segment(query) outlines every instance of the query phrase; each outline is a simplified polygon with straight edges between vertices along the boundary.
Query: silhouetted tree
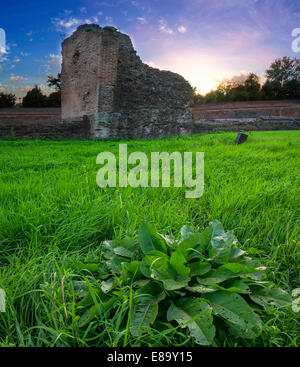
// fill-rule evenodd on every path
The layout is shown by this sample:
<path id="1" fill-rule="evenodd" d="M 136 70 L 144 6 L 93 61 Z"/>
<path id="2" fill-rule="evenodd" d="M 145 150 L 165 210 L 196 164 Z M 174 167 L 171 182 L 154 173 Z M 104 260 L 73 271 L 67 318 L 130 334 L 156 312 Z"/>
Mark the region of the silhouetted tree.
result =
<path id="1" fill-rule="evenodd" d="M 47 83 L 49 87 L 54 87 L 57 91 L 60 90 L 61 90 L 61 74 L 57 74 L 57 76 L 48 76 L 47 79 Z"/>
<path id="2" fill-rule="evenodd" d="M 46 107 L 47 105 L 47 97 L 44 95 L 42 93 L 39 87 L 37 86 L 35 86 L 32 90 L 28 91 L 26 96 L 23 99 L 23 107 Z"/>
<path id="3" fill-rule="evenodd" d="M 46 100 L 47 107 L 61 107 L 61 91 L 59 90 L 58 91 L 51 93 L 47 98 L 47 102 Z"/>
<path id="4" fill-rule="evenodd" d="M 245 96 L 248 95 L 248 100 L 258 100 L 259 98 L 259 94 L 261 86 L 259 81 L 259 77 L 255 74 L 254 73 L 250 73 L 244 83 L 244 87 L 246 92 Z"/>
<path id="5" fill-rule="evenodd" d="M 0 108 L 10 108 L 15 106 L 16 100 L 16 96 L 14 94 L 8 93 L 0 93 Z"/>

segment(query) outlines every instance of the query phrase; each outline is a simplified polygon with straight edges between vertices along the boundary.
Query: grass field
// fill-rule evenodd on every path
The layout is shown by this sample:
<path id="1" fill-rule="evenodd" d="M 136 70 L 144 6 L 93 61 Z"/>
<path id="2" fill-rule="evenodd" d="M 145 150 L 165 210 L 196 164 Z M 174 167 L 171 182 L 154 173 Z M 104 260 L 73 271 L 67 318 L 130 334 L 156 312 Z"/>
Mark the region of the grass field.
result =
<path id="1" fill-rule="evenodd" d="M 142 338 L 134 338 L 122 329 L 118 313 L 111 319 L 100 318 L 83 330 L 77 328 L 72 281 L 76 276 L 69 264 L 75 259 L 86 261 L 97 259 L 101 241 L 135 234 L 140 224 L 145 221 L 152 223 L 161 234 L 177 234 L 185 223 L 201 230 L 213 219 L 219 219 L 227 230 L 234 230 L 244 249 L 249 250 L 250 254 L 259 257 L 268 268 L 267 277 L 281 287 L 289 291 L 300 286 L 300 131 L 283 131 L 279 132 L 252 132 L 245 144 L 238 146 L 234 144 L 235 133 L 220 133 L 150 140 L 128 141 L 128 152 L 141 151 L 149 154 L 153 151 L 199 151 L 205 153 L 205 194 L 199 199 L 185 199 L 185 188 L 114 188 L 100 189 L 96 184 L 96 156 L 104 150 L 118 154 L 118 142 L 22 140 L 0 142 L 0 288 L 4 288 L 7 294 L 7 313 L 0 313 L 0 345 L 33 346 L 148 346 L 195 345 L 186 336 L 185 332 L 173 330 L 164 335 L 154 330 Z M 300 346 L 300 315 L 288 310 L 274 309 L 262 315 L 264 321 L 263 334 L 254 341 L 239 340 L 221 331 L 217 336 L 218 346 Z"/>

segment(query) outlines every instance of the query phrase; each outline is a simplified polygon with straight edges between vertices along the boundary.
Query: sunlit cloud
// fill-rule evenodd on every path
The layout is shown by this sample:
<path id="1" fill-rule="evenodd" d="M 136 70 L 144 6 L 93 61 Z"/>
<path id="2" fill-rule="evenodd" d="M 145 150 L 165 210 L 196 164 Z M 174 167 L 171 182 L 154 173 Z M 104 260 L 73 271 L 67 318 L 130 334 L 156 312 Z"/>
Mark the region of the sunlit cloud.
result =
<path id="1" fill-rule="evenodd" d="M 9 78 L 9 82 L 12 83 L 18 83 L 22 82 L 26 80 L 27 80 L 29 79 L 21 76 L 12 76 Z"/>
<path id="2" fill-rule="evenodd" d="M 177 29 L 179 33 L 186 33 L 187 30 L 186 27 L 182 26 L 179 26 Z"/>
<path id="3" fill-rule="evenodd" d="M 174 33 L 173 29 L 168 26 L 166 22 L 163 18 L 160 18 L 159 21 L 159 30 L 164 33 L 169 35 L 173 35 Z"/>

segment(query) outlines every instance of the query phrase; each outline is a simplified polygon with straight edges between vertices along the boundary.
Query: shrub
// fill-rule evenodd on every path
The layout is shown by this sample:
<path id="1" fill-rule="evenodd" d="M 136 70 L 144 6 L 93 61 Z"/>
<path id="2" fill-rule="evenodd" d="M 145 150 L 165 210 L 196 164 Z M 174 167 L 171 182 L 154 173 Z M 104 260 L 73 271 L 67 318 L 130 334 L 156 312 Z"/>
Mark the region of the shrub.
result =
<path id="1" fill-rule="evenodd" d="M 98 263 L 86 264 L 74 261 L 73 266 L 76 270 L 88 270 L 94 273 L 98 281 L 93 283 L 88 281 L 85 286 L 85 293 L 76 307 L 76 312 L 81 315 L 79 319 L 79 327 L 86 327 L 99 315 L 110 317 L 117 311 L 125 308 L 127 316 L 122 318 L 123 330 L 129 330 L 134 337 L 139 337 L 145 334 L 151 327 L 165 332 L 179 328 L 188 328 L 191 337 L 200 345 L 212 345 L 218 331 L 225 330 L 240 338 L 253 339 L 259 336 L 262 330 L 263 324 L 259 314 L 269 306 L 286 307 L 291 305 L 291 297 L 286 291 L 274 287 L 271 282 L 267 281 L 262 268 L 258 260 L 249 258 L 246 253 L 238 247 L 238 241 L 232 232 L 225 232 L 221 223 L 215 220 L 201 233 L 196 233 L 190 228 L 186 226 L 181 229 L 181 238 L 177 241 L 159 234 L 148 224 L 141 224 L 138 240 L 130 238 L 119 240 L 105 241 L 101 244 L 102 256 Z M 80 286 L 82 292 L 82 281 Z"/>

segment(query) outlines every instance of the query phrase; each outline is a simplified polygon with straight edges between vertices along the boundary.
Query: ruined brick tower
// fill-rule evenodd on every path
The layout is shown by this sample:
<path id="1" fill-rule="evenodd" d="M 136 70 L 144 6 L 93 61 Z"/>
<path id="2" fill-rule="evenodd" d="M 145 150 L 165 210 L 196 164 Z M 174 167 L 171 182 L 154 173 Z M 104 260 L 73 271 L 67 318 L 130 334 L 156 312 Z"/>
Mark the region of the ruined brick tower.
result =
<path id="1" fill-rule="evenodd" d="M 171 134 L 182 134 L 191 132 L 192 120 L 191 110 L 188 106 L 192 96 L 192 89 L 190 85 L 184 78 L 177 74 L 152 68 L 142 62 L 136 53 L 128 36 L 119 32 L 113 27 L 102 28 L 97 25 L 82 25 L 68 38 L 62 43 L 62 51 L 63 61 L 61 78 L 62 82 L 62 121 L 72 123 L 85 120 L 89 127 L 89 136 L 94 138 L 101 137 L 156 137 Z"/>

